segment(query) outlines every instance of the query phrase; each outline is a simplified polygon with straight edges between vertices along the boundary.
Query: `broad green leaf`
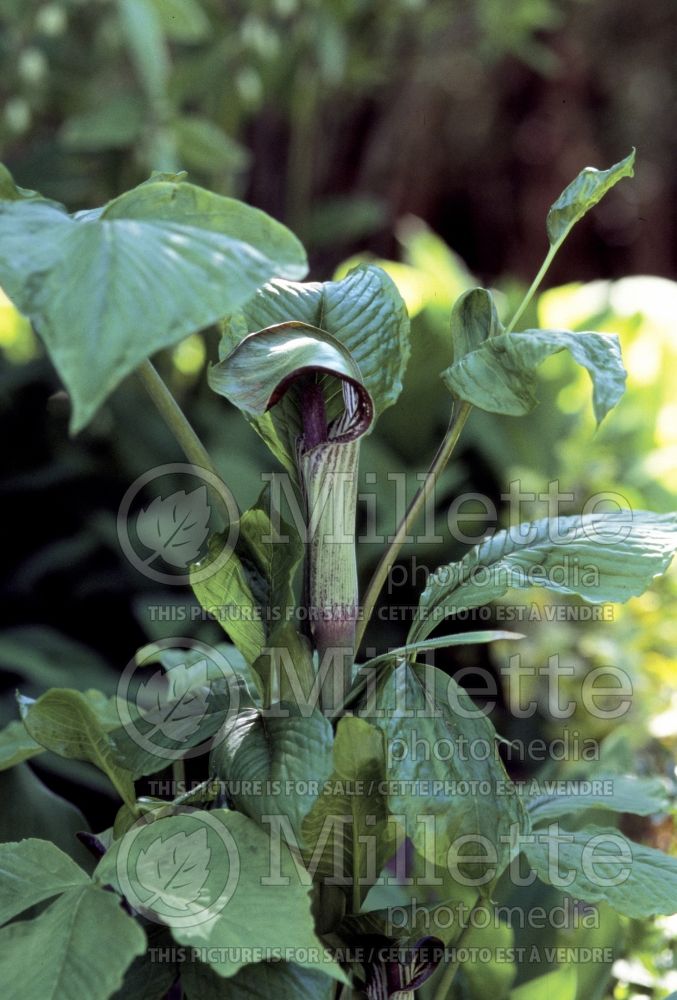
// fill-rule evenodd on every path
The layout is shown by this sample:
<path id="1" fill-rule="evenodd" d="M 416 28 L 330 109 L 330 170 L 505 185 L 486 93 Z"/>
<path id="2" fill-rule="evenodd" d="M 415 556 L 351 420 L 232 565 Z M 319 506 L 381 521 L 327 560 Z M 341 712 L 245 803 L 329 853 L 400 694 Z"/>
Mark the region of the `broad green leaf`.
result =
<path id="1" fill-rule="evenodd" d="M 210 762 L 212 775 L 232 787 L 231 795 L 236 808 L 260 823 L 262 816 L 277 814 L 287 817 L 296 836 L 300 840 L 301 823 L 317 799 L 320 787 L 331 775 L 333 734 L 331 723 L 317 711 L 304 717 L 295 705 L 279 704 L 279 715 L 265 715 L 258 709 L 247 709 L 224 724 L 225 737 L 212 752 Z"/>
<path id="2" fill-rule="evenodd" d="M 145 929 L 148 940 L 148 946 L 145 953 L 136 957 L 126 971 L 121 987 L 110 1000 L 164 1000 L 178 976 L 177 962 L 169 960 L 158 961 L 158 949 L 166 949 L 162 958 L 166 959 L 174 948 L 174 943 L 168 930 L 162 925 L 148 924 Z"/>
<path id="3" fill-rule="evenodd" d="M 494 301 L 490 292 L 482 288 L 474 288 L 461 295 L 454 305 L 451 316 L 451 335 L 454 363 L 482 346 L 485 341 L 503 332 Z"/>
<path id="4" fill-rule="evenodd" d="M 472 880 L 481 893 L 488 893 L 512 857 L 517 834 L 528 824 L 519 797 L 513 792 L 498 754 L 494 726 L 453 679 L 435 668 L 413 668 L 405 662 L 393 670 L 360 712 L 384 731 L 388 752 L 389 812 L 405 817 L 406 831 L 420 855 L 444 867 L 453 859 L 462 877 Z M 477 842 L 478 837 L 491 840 L 495 857 Z M 472 754 L 462 752 L 463 745 L 475 748 Z M 463 861 L 463 857 L 476 856 L 474 861 Z"/>
<path id="5" fill-rule="evenodd" d="M 215 616 L 249 664 L 253 664 L 270 643 L 276 622 L 290 620 L 294 605 L 292 585 L 296 569 L 303 555 L 303 545 L 293 528 L 280 520 L 279 532 L 289 540 L 283 543 L 277 540 L 278 530 L 266 509 L 269 505 L 265 490 L 254 507 L 243 514 L 237 526 L 237 542 L 229 558 L 211 575 L 204 576 L 205 566 L 213 559 L 219 559 L 227 540 L 221 535 L 212 536 L 206 558 L 191 566 L 191 586 L 201 606 Z"/>
<path id="6" fill-rule="evenodd" d="M 238 308 L 272 275 L 297 276 L 306 272 L 304 251 L 290 232 L 260 211 L 180 181 L 157 180 L 139 186 L 98 211 L 84 213 L 74 220 L 60 207 L 43 202 L 0 201 L 0 283 L 15 305 L 34 322 L 73 400 L 72 430 L 81 430 L 110 392 L 144 359 Z"/>
<path id="7" fill-rule="evenodd" d="M 247 304 L 240 318 L 226 327 L 221 348 L 221 357 L 228 355 L 245 334 L 292 320 L 308 324 L 329 333 L 343 344 L 359 367 L 364 385 L 371 396 L 377 415 L 395 402 L 401 392 L 402 381 L 409 355 L 409 323 L 404 304 L 392 280 L 378 267 L 367 265 L 354 269 L 343 281 L 301 284 L 287 281 L 274 281 L 262 288 Z"/>
<path id="8" fill-rule="evenodd" d="M 614 812 L 645 816 L 666 811 L 669 804 L 664 784 L 658 779 L 649 779 L 627 776 L 612 775 L 608 776 L 596 775 L 579 781 L 552 781 L 553 789 L 548 789 L 548 780 L 544 781 L 542 792 L 524 799 L 533 826 L 555 819 L 564 819 L 590 809 L 599 809 Z M 560 785 L 568 786 L 560 791 Z"/>
<path id="9" fill-rule="evenodd" d="M 510 1000 L 560 1000 L 577 1000 L 577 971 L 574 965 L 562 967 L 548 974 L 532 979 L 510 992 Z"/>
<path id="10" fill-rule="evenodd" d="M 462 963 L 461 974 L 466 981 L 468 990 L 468 1000 L 484 1000 L 488 997 L 497 998 L 507 997 L 511 985 L 515 978 L 517 970 L 515 962 L 504 956 L 511 956 L 511 950 L 514 946 L 514 933 L 511 927 L 496 920 L 486 928 L 471 927 L 463 937 L 462 950 L 471 957 Z M 490 956 L 488 961 L 477 961 L 473 956 L 479 953 L 475 949 L 487 949 Z M 548 993 L 547 1000 L 553 1000 Z"/>
<path id="11" fill-rule="evenodd" d="M 229 1000 L 308 1000 L 332 1000 L 336 992 L 336 981 L 322 973 L 283 961 L 268 962 L 264 961 L 248 966 L 229 979 L 227 984 L 206 964 L 197 960 L 185 960 L 181 967 L 181 983 L 187 1000 Z"/>
<path id="12" fill-rule="evenodd" d="M 208 377 L 211 388 L 227 398 L 244 413 L 276 456 L 293 475 L 296 471 L 299 443 L 303 442 L 303 405 L 308 379 L 319 380 L 324 402 L 328 440 L 351 441 L 368 431 L 373 419 L 373 405 L 356 361 L 341 343 L 330 335 L 308 324 L 294 321 L 283 323 L 246 336 L 221 362 L 210 369 Z M 345 405 L 336 407 L 340 397 Z M 288 391 L 296 383 L 297 391 Z"/>
<path id="13" fill-rule="evenodd" d="M 118 763 L 115 743 L 104 727 L 100 716 L 95 713 L 85 697 L 78 691 L 54 688 L 35 701 L 20 698 L 20 708 L 24 724 L 31 737 L 44 747 L 63 757 L 87 761 L 94 764 L 108 776 L 119 795 L 130 808 L 134 808 L 135 796 L 132 774 Z"/>
<path id="14" fill-rule="evenodd" d="M 555 831 L 538 830 L 533 844 L 526 842 L 522 848 L 531 866 L 544 883 L 558 885 L 571 895 L 589 902 L 605 901 L 619 913 L 639 920 L 658 914 L 671 915 L 677 911 L 677 859 L 653 848 L 630 841 L 617 830 L 589 826 L 574 832 L 556 830 L 557 824 L 553 824 Z"/>
<path id="15" fill-rule="evenodd" d="M 122 96 L 116 95 L 99 107 L 94 108 L 68 118 L 61 129 L 59 135 L 60 142 L 70 152 L 99 152 L 114 149 L 124 149 L 134 144 L 142 133 L 144 122 L 144 111 L 143 102 L 126 93 Z"/>
<path id="16" fill-rule="evenodd" d="M 357 912 L 362 901 L 395 850 L 396 829 L 394 823 L 389 821 L 386 797 L 382 787 L 386 777 L 383 734 L 366 720 L 354 717 L 344 717 L 339 721 L 334 742 L 333 772 L 322 793 L 303 823 L 302 829 L 306 861 L 312 871 L 349 891 L 352 883 L 353 912 Z"/>
<path id="17" fill-rule="evenodd" d="M 145 951 L 145 935 L 139 924 L 124 912 L 116 895 L 93 886 L 84 886 L 66 892 L 35 919 L 12 923 L 0 929 L 0 975 L 5 996 L 32 1000 L 107 1000 L 121 984 L 125 971 L 135 957 Z"/>
<path id="18" fill-rule="evenodd" d="M 28 839 L 18 842 L 0 844 L 0 925 L 4 923 L 38 903 L 71 889 L 90 884 L 89 876 L 67 855 L 51 842 L 37 839 Z"/>
<path id="19" fill-rule="evenodd" d="M 527 523 L 499 532 L 471 549 L 461 561 L 440 567 L 431 576 L 419 602 L 419 615 L 407 636 L 410 643 L 427 637 L 445 616 L 484 605 L 502 596 L 510 589 L 540 586 L 559 593 L 579 595 L 591 603 L 623 602 L 644 592 L 655 576 L 665 572 L 677 547 L 677 515 L 634 510 L 570 516 Z"/>
<path id="20" fill-rule="evenodd" d="M 239 813 L 218 809 L 207 812 L 195 810 L 138 824 L 113 845 L 96 869 L 95 878 L 102 884 L 111 883 L 125 895 L 132 906 L 171 927 L 175 941 L 187 947 L 207 948 L 210 964 L 220 976 L 231 977 L 243 966 L 256 961 L 252 948 L 295 950 L 303 967 L 320 967 L 330 976 L 343 978 L 337 966 L 324 955 L 323 948 L 315 934 L 309 896 L 310 878 L 296 865 L 283 841 L 274 841 L 252 820 Z"/>
<path id="21" fill-rule="evenodd" d="M 44 748 L 29 735 L 23 723 L 17 719 L 7 725 L 0 733 L 0 771 L 13 767 L 19 763 L 44 752 Z"/>
<path id="22" fill-rule="evenodd" d="M 547 218 L 547 231 L 550 244 L 554 247 L 563 241 L 576 223 L 622 178 L 634 176 L 635 149 L 626 158 L 606 170 L 600 170 L 590 167 L 584 168 L 574 180 L 566 188 L 550 208 Z"/>
<path id="23" fill-rule="evenodd" d="M 488 412 L 519 416 L 530 412 L 537 404 L 535 371 L 547 357 L 564 350 L 569 351 L 575 361 L 589 372 L 593 385 L 593 407 L 598 425 L 609 410 L 617 404 L 624 391 L 626 373 L 622 363 L 619 342 L 616 335 L 591 332 L 574 332 L 555 330 L 530 330 L 518 333 L 503 333 L 486 340 L 463 356 L 442 373 L 442 379 L 455 396 Z"/>

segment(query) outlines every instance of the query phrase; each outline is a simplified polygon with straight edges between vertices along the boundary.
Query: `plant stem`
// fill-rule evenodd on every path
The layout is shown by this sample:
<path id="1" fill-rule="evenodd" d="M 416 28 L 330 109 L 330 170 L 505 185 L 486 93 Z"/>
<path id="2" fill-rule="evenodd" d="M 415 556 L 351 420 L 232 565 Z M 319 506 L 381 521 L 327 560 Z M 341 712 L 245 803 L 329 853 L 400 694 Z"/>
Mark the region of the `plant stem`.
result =
<path id="1" fill-rule="evenodd" d="M 446 1000 L 454 979 L 459 968 L 459 963 L 451 960 L 445 969 L 433 996 L 433 1000 Z M 480 908 L 480 903 L 478 901 L 471 911 L 467 922 L 454 945 L 455 951 L 459 950 L 472 926 L 472 919 L 476 909 Z"/>
<path id="2" fill-rule="evenodd" d="M 357 629 L 355 647 L 357 652 L 380 592 L 383 587 L 408 533 L 433 490 L 440 475 L 446 466 L 455 448 L 472 407 L 470 403 L 462 402 L 454 412 L 447 431 L 427 474 L 424 482 L 409 506 L 388 548 L 382 557 L 367 588 Z"/>
<path id="3" fill-rule="evenodd" d="M 166 384 L 150 361 L 146 359 L 136 371 L 147 392 L 190 463 L 208 472 L 223 486 L 223 491 L 227 489 L 211 460 L 205 448 Z M 209 490 L 213 502 L 226 525 L 231 521 L 228 508 L 218 488 L 210 485 Z"/>
<path id="4" fill-rule="evenodd" d="M 540 269 L 529 288 L 505 331 L 507 333 L 512 332 L 516 324 L 529 304 L 534 295 L 546 274 L 559 248 L 561 241 L 551 246 L 542 264 Z"/>

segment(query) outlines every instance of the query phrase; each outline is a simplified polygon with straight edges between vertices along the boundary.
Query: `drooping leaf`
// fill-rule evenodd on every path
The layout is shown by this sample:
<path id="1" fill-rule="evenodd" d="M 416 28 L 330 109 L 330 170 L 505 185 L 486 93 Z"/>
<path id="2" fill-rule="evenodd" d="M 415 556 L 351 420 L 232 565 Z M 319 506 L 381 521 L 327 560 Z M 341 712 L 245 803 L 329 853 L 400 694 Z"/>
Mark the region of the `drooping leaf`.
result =
<path id="1" fill-rule="evenodd" d="M 619 342 L 616 335 L 591 332 L 575 332 L 556 330 L 528 330 L 520 333 L 503 333 L 486 340 L 457 360 L 442 373 L 442 379 L 455 396 L 489 412 L 518 416 L 530 412 L 538 402 L 535 395 L 536 379 L 534 373 L 547 357 L 563 350 L 569 351 L 575 361 L 589 372 L 593 385 L 593 406 L 597 423 L 601 422 L 606 413 L 617 404 L 623 394 L 626 375 L 621 358 Z"/>
<path id="2" fill-rule="evenodd" d="M 103 209 L 71 217 L 60 207 L 40 201 L 0 201 L 0 283 L 16 306 L 34 322 L 71 396 L 73 405 L 72 431 L 82 429 L 106 397 L 143 359 L 240 307 L 271 275 L 302 276 L 306 269 L 304 252 L 293 234 L 261 212 L 177 179 L 148 182 L 109 203 Z"/>
<path id="3" fill-rule="evenodd" d="M 342 978 L 337 965 L 327 959 L 315 933 L 310 907 L 310 880 L 292 859 L 286 844 L 272 840 L 262 828 L 241 813 L 217 809 L 207 812 L 195 810 L 140 823 L 113 844 L 96 869 L 95 878 L 102 884 L 111 884 L 121 891 L 134 907 L 169 926 L 176 941 L 187 947 L 205 948 L 211 966 L 220 976 L 231 977 L 243 966 L 256 961 L 252 944 L 261 949 L 295 949 L 301 966 L 322 969 L 330 976 Z M 179 834 L 190 840 L 189 864 L 193 867 L 184 877 L 173 875 Z M 206 877 L 196 898 L 194 872 Z M 199 846 L 195 835 L 202 837 Z"/>
<path id="4" fill-rule="evenodd" d="M 38 903 L 60 894 L 66 890 L 90 884 L 89 876 L 66 854 L 49 841 L 30 838 L 19 842 L 0 844 L 0 925 L 4 923 Z"/>
<path id="5" fill-rule="evenodd" d="M 510 784 L 496 749 L 496 735 L 493 725 L 452 678 L 435 669 L 413 668 L 404 662 L 391 671 L 375 693 L 371 693 L 359 711 L 384 732 L 388 749 L 388 807 L 391 814 L 405 817 L 407 834 L 421 856 L 444 867 L 453 861 L 463 878 L 471 879 L 482 893 L 488 893 L 513 856 L 516 837 L 528 824 L 518 795 L 510 793 Z M 477 843 L 491 841 L 493 855 Z M 475 748 L 472 754 L 463 753 L 462 744 Z"/>
<path id="6" fill-rule="evenodd" d="M 579 781 L 563 782 L 568 788 L 559 790 L 560 781 L 552 782 L 553 788 L 549 790 L 547 781 L 543 782 L 542 792 L 524 799 L 533 826 L 555 819 L 563 819 L 591 809 L 599 809 L 614 812 L 645 816 L 665 811 L 669 807 L 665 785 L 658 779 L 648 779 L 629 776 L 612 775 L 608 776 L 595 775 L 591 778 Z"/>
<path id="7" fill-rule="evenodd" d="M 410 631 L 407 641 L 416 642 L 429 635 L 445 616 L 486 604 L 504 595 L 509 589 L 541 586 L 558 593 L 577 594 L 592 603 L 623 602 L 644 592 L 655 576 L 665 571 L 677 546 L 677 515 L 638 511 L 619 511 L 545 519 L 501 531 L 471 549 L 461 561 L 440 567 L 431 576 L 419 602 L 419 614 Z"/>
<path id="8" fill-rule="evenodd" d="M 468 354 L 477 350 L 489 338 L 503 333 L 503 328 L 499 320 L 494 300 L 490 292 L 482 288 L 474 288 L 463 293 L 454 304 L 451 315 L 451 335 L 454 364 Z"/>
<path id="9" fill-rule="evenodd" d="M 626 158 L 606 170 L 600 170 L 590 167 L 584 168 L 574 180 L 566 188 L 550 208 L 547 218 L 547 228 L 548 238 L 552 246 L 560 244 L 566 237 L 573 227 L 621 178 L 634 176 L 635 149 Z"/>
<path id="10" fill-rule="evenodd" d="M 89 884 L 65 892 L 36 918 L 12 923 L 0 929 L 0 978 L 5 996 L 33 1000 L 107 1000 L 121 984 L 125 972 L 135 957 L 145 951 L 145 935 L 139 923 L 124 912 L 116 895 Z"/>
<path id="11" fill-rule="evenodd" d="M 47 692 L 35 701 L 21 697 L 19 703 L 23 722 L 30 736 L 44 747 L 63 757 L 87 761 L 94 764 L 106 774 L 125 803 L 132 809 L 135 802 L 135 792 L 131 773 L 118 763 L 115 743 L 102 723 L 100 716 L 95 713 L 85 697 L 80 692 L 56 688 Z"/>
<path id="12" fill-rule="evenodd" d="M 303 841 L 306 846 L 305 857 L 312 871 L 330 880 L 330 884 L 342 885 L 347 893 L 352 890 L 353 911 L 359 910 L 359 905 L 395 850 L 396 832 L 394 823 L 389 821 L 386 796 L 382 792 L 386 774 L 384 740 L 381 732 L 364 719 L 348 716 L 339 720 L 334 743 L 332 775 L 302 825 Z"/>
<path id="13" fill-rule="evenodd" d="M 208 119 L 191 115 L 181 117 L 175 121 L 174 126 L 180 160 L 184 163 L 187 168 L 213 173 L 242 170 L 248 165 L 250 157 L 246 148 L 222 131 L 218 126 Z"/>
<path id="14" fill-rule="evenodd" d="M 560 886 L 574 897 L 590 902 L 604 901 L 621 914 L 638 919 L 644 919 L 657 914 L 671 915 L 677 911 L 677 859 L 653 848 L 630 841 L 617 830 L 588 826 L 574 832 L 559 830 L 539 830 L 534 835 L 534 843 L 525 842 L 523 849 L 529 863 L 543 882 Z"/>
<path id="15" fill-rule="evenodd" d="M 211 753 L 210 766 L 214 776 L 232 787 L 232 798 L 237 808 L 260 823 L 263 815 L 280 813 L 287 817 L 296 837 L 300 841 L 301 823 L 316 801 L 321 787 L 331 774 L 333 733 L 331 723 L 317 711 L 305 716 L 293 704 L 279 704 L 279 716 L 252 709 L 241 712 L 225 724 L 225 739 Z"/>
<path id="16" fill-rule="evenodd" d="M 372 658 L 360 666 L 362 670 L 386 663 L 396 661 L 406 656 L 410 658 L 416 653 L 431 649 L 448 648 L 464 645 L 481 644 L 495 641 L 516 640 L 525 637 L 520 634 L 501 630 L 469 632 L 425 640 L 396 648 Z"/>
<path id="17" fill-rule="evenodd" d="M 14 720 L 0 731 L 0 771 L 13 767 L 17 764 L 43 752 L 44 748 L 29 735 L 23 723 L 19 720 Z"/>
<path id="18" fill-rule="evenodd" d="M 304 284 L 276 280 L 262 288 L 247 304 L 240 319 L 225 328 L 220 356 L 225 357 L 247 333 L 290 321 L 306 323 L 330 334 L 343 344 L 359 367 L 363 382 L 372 399 L 377 415 L 395 402 L 401 392 L 402 381 L 409 355 L 409 323 L 405 306 L 392 280 L 379 267 L 365 265 L 354 269 L 342 281 Z"/>

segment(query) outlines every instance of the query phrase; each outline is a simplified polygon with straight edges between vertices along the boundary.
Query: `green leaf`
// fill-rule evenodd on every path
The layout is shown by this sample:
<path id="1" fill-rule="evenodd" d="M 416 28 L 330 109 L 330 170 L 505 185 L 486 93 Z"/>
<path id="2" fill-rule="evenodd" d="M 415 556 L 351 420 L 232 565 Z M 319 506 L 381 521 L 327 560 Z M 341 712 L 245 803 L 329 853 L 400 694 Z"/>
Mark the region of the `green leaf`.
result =
<path id="1" fill-rule="evenodd" d="M 590 167 L 584 168 L 574 180 L 566 188 L 550 208 L 547 218 L 547 231 L 550 244 L 554 246 L 562 242 L 577 222 L 622 178 L 634 176 L 635 149 L 626 158 L 606 170 L 600 170 Z"/>
<path id="2" fill-rule="evenodd" d="M 626 373 L 622 363 L 619 342 L 616 335 L 591 332 L 574 332 L 555 330 L 529 330 L 518 333 L 503 333 L 485 341 L 455 362 L 442 373 L 442 379 L 453 394 L 459 398 L 489 412 L 518 416 L 530 412 L 537 404 L 535 389 L 537 382 L 534 373 L 546 358 L 563 350 L 569 351 L 575 361 L 589 372 L 593 385 L 593 406 L 598 425 L 609 410 L 617 404 L 624 391 Z"/>
<path id="3" fill-rule="evenodd" d="M 88 761 L 94 764 L 108 776 L 119 795 L 130 808 L 134 808 L 136 797 L 131 773 L 118 764 L 116 744 L 102 724 L 101 716 L 94 712 L 86 697 L 78 691 L 55 688 L 42 695 L 36 702 L 21 697 L 19 703 L 23 721 L 28 732 L 35 741 L 62 757 Z"/>
<path id="4" fill-rule="evenodd" d="M 544 883 L 559 885 L 571 895 L 589 902 L 606 901 L 617 912 L 636 919 L 644 919 L 654 915 L 671 915 L 677 911 L 677 859 L 653 848 L 630 841 L 617 830 L 591 826 L 572 832 L 560 830 L 555 832 L 540 830 L 534 834 L 535 843 L 522 846 L 529 863 Z M 564 886 L 559 880 L 565 875 Z"/>
<path id="5" fill-rule="evenodd" d="M 388 749 L 389 812 L 405 817 L 408 835 L 421 856 L 445 867 L 452 856 L 462 876 L 473 880 L 482 893 L 488 893 L 513 856 L 516 834 L 527 825 L 520 799 L 513 791 L 497 752 L 494 726 L 453 679 L 436 669 L 415 669 L 405 662 L 392 671 L 368 704 L 359 710 L 361 715 L 374 714 L 374 723 L 384 732 Z M 495 859 L 473 838 L 490 839 L 495 851 Z M 470 754 L 461 752 L 463 743 L 476 749 Z M 464 861 L 463 856 L 475 856 L 481 860 Z M 454 846 L 461 837 L 469 838 L 460 845 Z"/>
<path id="6" fill-rule="evenodd" d="M 288 230 L 257 210 L 183 182 L 155 181 L 141 185 L 99 210 L 71 219 L 62 208 L 42 202 L 0 201 L 0 283 L 15 305 L 34 322 L 71 396 L 73 405 L 72 430 L 83 428 L 107 396 L 142 360 L 238 308 L 272 275 L 297 276 L 306 272 L 305 255 L 299 243 Z"/>
<path id="7" fill-rule="evenodd" d="M 304 842 L 307 846 L 304 855 L 312 870 L 348 889 L 352 881 L 353 911 L 357 912 L 370 887 L 377 879 L 383 866 L 395 851 L 395 827 L 388 817 L 387 801 L 381 787 L 385 779 L 385 754 L 383 734 L 363 718 L 345 717 L 339 721 L 334 742 L 333 773 L 319 798 L 303 822 L 302 830 Z"/>
<path id="8" fill-rule="evenodd" d="M 0 884 L 2 891 L 0 902 L 0 925 L 5 923 L 36 904 L 72 888 L 90 884 L 89 876 L 66 854 L 48 840 L 27 839 L 20 842 L 0 844 Z"/>
<path id="9" fill-rule="evenodd" d="M 173 124 L 180 159 L 188 168 L 215 173 L 242 170 L 247 167 L 250 158 L 247 150 L 210 121 L 191 115 L 177 119 Z"/>
<path id="10" fill-rule="evenodd" d="M 461 561 L 440 567 L 431 576 L 419 602 L 419 616 L 410 629 L 408 642 L 416 642 L 428 636 L 445 616 L 484 605 L 502 596 L 512 588 L 524 589 L 531 586 L 540 586 L 559 593 L 579 595 L 591 603 L 624 602 L 643 593 L 657 574 L 665 572 L 677 547 L 677 515 L 634 510 L 570 516 L 527 523 L 499 532 L 470 550 Z"/>
<path id="11" fill-rule="evenodd" d="M 113 149 L 124 149 L 134 144 L 142 133 L 144 125 L 144 111 L 142 102 L 128 93 L 121 96 L 114 96 L 103 105 L 70 117 L 66 120 L 59 133 L 60 143 L 68 150 L 74 152 L 100 152 Z"/>
<path id="12" fill-rule="evenodd" d="M 29 736 L 23 723 L 17 719 L 7 725 L 0 733 L 0 771 L 10 768 L 23 761 L 43 752 L 44 748 Z"/>
<path id="13" fill-rule="evenodd" d="M 243 334 L 290 321 L 302 322 L 330 334 L 344 345 L 358 366 L 364 385 L 371 396 L 377 415 L 396 401 L 402 389 L 402 381 L 409 355 L 409 322 L 404 303 L 392 280 L 378 266 L 366 265 L 355 268 L 342 281 L 302 284 L 285 281 L 274 281 L 262 288 L 245 307 L 242 316 L 225 328 L 221 350 L 222 357 L 229 353 L 242 338 Z"/>
<path id="14" fill-rule="evenodd" d="M 454 363 L 481 347 L 486 340 L 503 332 L 502 326 L 499 320 L 494 300 L 490 292 L 482 288 L 473 288 L 461 295 L 453 306 L 451 317 L 451 334 Z"/>
<path id="15" fill-rule="evenodd" d="M 608 776 L 596 775 L 588 779 L 562 782 L 572 790 L 556 790 L 561 783 L 557 781 L 552 782 L 554 789 L 549 792 L 547 780 L 543 784 L 544 792 L 524 799 L 533 826 L 555 819 L 563 819 L 590 809 L 600 809 L 618 813 L 646 816 L 666 811 L 669 804 L 665 786 L 659 779 L 649 779 L 627 776 L 612 775 Z"/>
<path id="16" fill-rule="evenodd" d="M 337 966 L 325 956 L 315 932 L 310 907 L 310 878 L 294 862 L 284 842 L 275 843 L 255 822 L 237 812 L 219 809 L 206 812 L 197 810 L 139 823 L 110 847 L 94 874 L 101 884 L 111 883 L 124 894 L 132 906 L 169 926 L 176 941 L 185 946 L 206 948 L 210 963 L 219 976 L 231 977 L 243 966 L 254 961 L 252 944 L 261 949 L 289 949 L 296 952 L 299 964 L 309 968 L 321 966 L 328 975 L 343 978 Z"/>
<path id="17" fill-rule="evenodd" d="M 255 506 L 243 514 L 238 524 L 237 543 L 229 558 L 220 564 L 213 574 L 205 576 L 204 571 L 210 561 L 219 559 L 227 539 L 219 534 L 211 537 L 207 557 L 190 567 L 191 585 L 201 607 L 214 614 L 247 661 L 252 665 L 270 643 L 275 623 L 288 621 L 293 611 L 294 601 L 292 585 L 296 569 L 303 555 L 303 545 L 295 531 L 283 521 L 279 521 L 279 531 L 290 540 L 284 543 L 275 540 L 278 533 L 266 509 L 268 494 L 266 489 Z"/>
<path id="18" fill-rule="evenodd" d="M 545 975 L 532 979 L 510 992 L 510 1000 L 551 1000 L 577 1000 L 577 971 L 574 965 L 565 966 Z"/>
<path id="19" fill-rule="evenodd" d="M 6 996 L 34 1000 L 107 1000 L 121 984 L 125 971 L 135 957 L 145 951 L 145 935 L 139 924 L 122 910 L 119 899 L 113 894 L 92 886 L 84 886 L 66 892 L 35 919 L 13 923 L 0 929 L 0 978 Z"/>
<path id="20" fill-rule="evenodd" d="M 336 984 L 334 980 L 320 972 L 302 968 L 286 961 L 262 962 L 248 966 L 229 979 L 227 984 L 206 964 L 197 960 L 193 961 L 185 960 L 181 967 L 181 983 L 188 1000 L 271 1000 L 332 1000 L 336 991 Z"/>
<path id="21" fill-rule="evenodd" d="M 296 705 L 279 704 L 279 715 L 265 714 L 256 709 L 244 710 L 225 724 L 225 737 L 211 753 L 210 764 L 213 775 L 232 787 L 231 795 L 236 808 L 260 823 L 262 816 L 279 812 L 288 818 L 296 837 L 300 838 L 301 824 L 318 797 L 319 789 L 331 775 L 333 734 L 331 723 L 318 712 L 303 716 Z"/>

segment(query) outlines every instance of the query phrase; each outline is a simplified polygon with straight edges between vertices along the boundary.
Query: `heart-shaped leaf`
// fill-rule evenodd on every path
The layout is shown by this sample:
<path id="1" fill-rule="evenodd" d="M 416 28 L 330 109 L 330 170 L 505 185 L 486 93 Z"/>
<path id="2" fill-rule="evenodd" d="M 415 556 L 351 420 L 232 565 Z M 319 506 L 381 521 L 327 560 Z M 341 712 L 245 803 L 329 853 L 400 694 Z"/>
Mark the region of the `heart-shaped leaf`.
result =
<path id="1" fill-rule="evenodd" d="M 0 202 L 0 284 L 15 304 L 35 324 L 71 396 L 73 406 L 72 431 L 80 430 L 118 383 L 148 356 L 241 307 L 262 284 L 274 276 L 302 277 L 306 270 L 305 253 L 293 234 L 262 212 L 179 180 L 162 180 L 149 181 L 98 210 L 70 217 L 63 208 L 42 200 L 9 200 Z M 5 198 L 18 197 L 4 183 Z"/>

